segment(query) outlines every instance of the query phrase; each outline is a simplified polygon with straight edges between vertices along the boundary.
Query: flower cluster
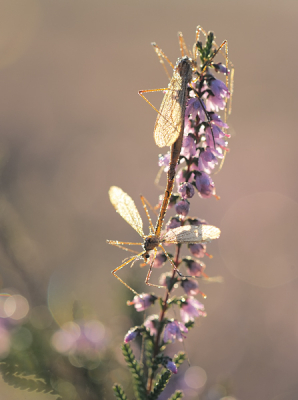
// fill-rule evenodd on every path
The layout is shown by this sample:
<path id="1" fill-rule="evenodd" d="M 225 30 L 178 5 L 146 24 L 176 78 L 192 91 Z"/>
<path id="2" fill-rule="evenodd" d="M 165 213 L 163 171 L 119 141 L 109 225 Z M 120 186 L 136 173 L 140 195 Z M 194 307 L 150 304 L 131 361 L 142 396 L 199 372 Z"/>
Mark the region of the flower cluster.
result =
<path id="1" fill-rule="evenodd" d="M 179 365 L 183 360 L 183 356 L 170 357 L 163 353 L 166 347 L 176 341 L 181 342 L 187 337 L 189 329 L 193 327 L 196 318 L 206 316 L 204 304 L 194 297 L 200 294 L 203 298 L 207 297 L 200 290 L 198 279 L 202 278 L 209 279 L 205 272 L 206 265 L 201 259 L 206 256 L 210 258 L 204 240 L 192 242 L 190 237 L 188 244 L 189 255 L 182 257 L 181 252 L 182 244 L 187 242 L 182 237 L 187 232 L 199 232 L 213 228 L 205 220 L 189 216 L 191 202 L 197 192 L 200 198 L 217 197 L 214 184 L 211 175 L 224 157 L 227 150 L 228 126 L 218 113 L 226 108 L 230 93 L 225 83 L 215 77 L 212 71 L 228 76 L 230 72 L 222 63 L 216 63 L 212 60 L 220 50 L 214 44 L 214 36 L 211 32 L 206 37 L 205 45 L 197 41 L 195 55 L 199 55 L 201 63 L 200 69 L 194 60 L 192 81 L 188 84 L 187 99 L 185 110 L 183 138 L 176 175 L 177 193 L 172 193 L 166 208 L 174 210 L 176 214 L 166 221 L 160 237 L 175 237 L 181 233 L 181 240 L 177 238 L 172 242 L 162 241 L 163 245 L 152 251 L 146 262 L 150 265 L 149 278 L 153 269 L 161 269 L 170 257 L 172 272 L 163 272 L 159 279 L 159 287 L 164 287 L 166 291 L 164 298 L 151 293 L 142 293 L 126 304 L 134 306 L 137 312 L 145 311 L 156 304 L 160 304 L 160 314 L 149 315 L 142 325 L 131 327 L 124 338 L 123 353 L 128 364 L 134 375 L 139 374 L 138 364 L 132 356 L 128 343 L 142 335 L 145 354 L 142 362 L 148 375 L 136 380 L 139 397 L 144 398 L 140 382 L 146 381 L 146 393 L 158 398 L 157 388 L 164 388 L 170 373 L 177 374 Z M 171 152 L 159 156 L 159 165 L 167 173 L 173 164 Z M 169 310 L 175 306 L 180 312 L 180 318 L 174 313 L 174 318 L 169 317 Z M 168 371 L 162 372 L 158 380 L 156 373 L 159 367 L 165 367 Z M 116 384 L 115 389 L 119 399 L 123 399 L 120 387 Z M 174 252 L 165 250 L 165 246 L 173 246 L 173 242 L 175 246 Z M 159 199 L 159 206 L 165 203 L 166 196 Z M 180 290 L 180 294 L 172 295 L 175 290 Z M 172 179 L 168 173 L 168 185 Z M 157 51 L 160 57 L 163 52 Z"/>
<path id="2" fill-rule="evenodd" d="M 230 71 L 220 63 L 219 64 L 211 63 L 209 67 L 204 67 L 199 74 L 199 78 L 189 84 L 189 97 L 186 108 L 184 130 L 184 137 L 180 157 L 180 164 L 185 163 L 186 165 L 178 171 L 176 178 L 179 193 L 183 199 L 190 198 L 194 195 L 194 188 L 198 191 L 199 196 L 203 198 L 208 198 L 216 195 L 215 186 L 213 181 L 210 175 L 219 164 L 219 160 L 223 159 L 226 151 L 228 151 L 227 144 L 227 140 L 230 136 L 226 131 L 229 127 L 220 117 L 217 113 L 226 108 L 227 100 L 231 95 L 225 83 L 215 77 L 209 70 L 212 69 L 217 72 L 227 75 Z M 170 155 L 169 153 L 159 156 L 159 165 L 165 167 L 163 171 L 167 172 Z M 188 210 L 185 202 L 177 207 L 184 207 L 184 213 Z M 201 42 L 198 42 L 199 49 L 203 48 Z M 182 182 L 187 184 L 181 188 Z"/>
<path id="3" fill-rule="evenodd" d="M 201 57 L 202 65 L 201 70 L 194 71 L 192 81 L 189 86 L 184 125 L 184 136 L 179 161 L 180 168 L 176 174 L 177 194 L 172 194 L 168 208 L 175 209 L 176 215 L 170 218 L 165 227 L 166 231 L 187 225 L 200 226 L 208 224 L 205 220 L 189 216 L 191 198 L 195 196 L 196 190 L 201 198 L 209 198 L 216 196 L 214 182 L 210 176 L 228 149 L 226 140 L 229 136 L 226 132 L 228 126 L 217 113 L 225 109 L 230 93 L 226 85 L 212 74 L 210 70 L 228 75 L 228 68 L 220 63 L 216 64 L 212 61 L 212 50 L 213 34 L 207 36 L 205 48 L 199 41 L 196 46 Z M 201 259 L 205 256 L 212 258 L 206 251 L 206 243 L 197 243 L 187 245 L 191 255 L 180 258 L 181 244 L 176 245 L 175 255 L 170 255 L 175 266 L 181 272 L 177 275 L 175 271 L 163 273 L 160 277 L 159 284 L 167 289 L 165 299 L 160 298 L 161 311 L 159 316 L 155 314 L 148 316 L 143 325 L 131 328 L 125 336 L 124 342 L 128 343 L 140 335 L 153 344 L 153 351 L 151 355 L 155 360 L 162 357 L 160 353 L 165 346 L 177 340 L 182 341 L 187 335 L 188 330 L 193 326 L 195 318 L 206 316 L 204 305 L 193 296 L 200 294 L 205 297 L 199 288 L 198 278 L 209 278 L 205 273 L 206 266 Z M 158 299 L 154 294 L 143 293 L 132 300 L 128 305 L 134 305 L 136 311 L 143 311 L 153 305 Z M 152 268 L 161 268 L 167 260 L 166 254 L 162 250 L 150 255 L 148 262 Z M 180 310 L 180 319 L 167 319 L 166 312 L 173 306 L 178 306 Z M 159 156 L 159 166 L 163 166 L 166 173 L 169 169 L 170 153 Z M 167 356 L 159 363 L 174 373 L 178 371 L 173 365 L 173 361 Z M 171 297 L 173 290 L 179 287 L 183 290 L 184 295 Z"/>

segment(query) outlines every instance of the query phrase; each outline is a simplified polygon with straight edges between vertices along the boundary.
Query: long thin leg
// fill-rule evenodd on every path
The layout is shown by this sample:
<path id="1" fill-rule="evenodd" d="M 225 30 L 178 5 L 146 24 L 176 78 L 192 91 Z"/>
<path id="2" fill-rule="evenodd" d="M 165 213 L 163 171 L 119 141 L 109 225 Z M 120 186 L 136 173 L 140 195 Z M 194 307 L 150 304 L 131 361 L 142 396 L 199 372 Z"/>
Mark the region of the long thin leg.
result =
<path id="1" fill-rule="evenodd" d="M 130 249 L 120 245 L 119 242 L 113 241 L 107 241 L 109 245 L 110 244 L 113 245 L 117 247 L 126 251 L 134 253 L 134 254 L 138 254 L 138 252 L 134 250 Z M 134 242 L 133 244 L 135 244 Z"/>
<path id="2" fill-rule="evenodd" d="M 159 288 L 163 288 L 163 286 L 154 284 L 149 282 L 150 277 L 152 272 L 152 267 L 157 253 L 157 249 L 155 247 L 154 251 L 154 255 L 153 259 L 150 263 L 149 269 L 145 280 L 146 285 L 155 287 Z"/>
<path id="3" fill-rule="evenodd" d="M 109 240 L 105 241 L 109 244 L 117 246 L 118 244 L 123 245 L 142 245 L 143 243 L 127 242 L 123 242 L 111 240 Z"/>
<path id="4" fill-rule="evenodd" d="M 217 54 L 227 42 L 226 40 L 224 41 L 223 41 L 221 45 L 214 51 L 211 58 L 205 63 L 201 72 L 202 73 L 204 73 L 206 69 L 210 64 Z"/>
<path id="5" fill-rule="evenodd" d="M 201 29 L 202 28 L 198 25 L 196 29 L 196 38 L 195 42 L 193 46 L 193 58 L 195 62 L 196 62 L 196 61 L 198 57 L 198 50 L 197 45 L 196 45 L 199 40 L 200 33 Z"/>
<path id="6" fill-rule="evenodd" d="M 139 90 L 138 93 L 156 112 L 162 116 L 162 115 L 157 108 L 142 94 L 145 93 L 151 92 L 166 91 L 170 89 L 166 88 L 161 88 L 159 89 L 155 89 L 143 90 Z"/>
<path id="7" fill-rule="evenodd" d="M 232 110 L 232 97 L 234 89 L 234 71 L 235 71 L 234 67 L 231 68 L 230 77 L 230 91 L 229 106 L 228 115 L 230 115 Z"/>
<path id="8" fill-rule="evenodd" d="M 146 204 L 149 208 L 151 210 L 154 212 L 156 212 L 157 207 L 156 206 L 152 206 L 150 202 L 143 196 L 143 198 Z"/>
<path id="9" fill-rule="evenodd" d="M 148 200 L 143 196 L 142 196 L 144 201 L 146 204 L 155 215 L 158 216 L 157 210 L 159 207 L 159 205 L 155 206 L 152 206 Z"/>
<path id="10" fill-rule="evenodd" d="M 148 209 L 146 205 L 146 202 L 149 203 L 145 198 L 145 197 L 141 195 L 141 199 L 143 206 L 144 209 L 147 217 L 149 221 L 150 226 L 150 230 L 153 234 L 154 230 L 154 229 L 151 218 L 149 214 Z"/>
<path id="11" fill-rule="evenodd" d="M 226 86 L 229 87 L 230 92 L 229 103 L 229 107 L 227 108 L 226 106 L 225 110 L 224 117 L 225 124 L 227 121 L 227 116 L 231 114 L 232 108 L 232 100 L 234 88 L 234 72 L 235 70 L 233 64 L 229 61 L 228 56 L 228 42 L 224 41 L 221 46 L 216 50 L 220 50 L 221 51 L 219 52 L 225 56 L 226 66 L 227 69 L 230 64 L 231 68 L 230 73 L 230 79 L 227 73 L 226 76 Z M 224 163 L 227 151 L 228 150 L 224 150 L 223 158 L 216 172 L 217 173 L 221 170 Z M 225 53 L 223 54 L 221 48 L 224 44 L 225 48 Z M 225 101 L 227 105 L 228 100 L 227 97 Z M 224 133 L 226 130 L 224 127 L 223 129 Z"/>
<path id="12" fill-rule="evenodd" d="M 155 51 L 159 59 L 159 60 L 163 67 L 170 81 L 171 77 L 166 67 L 163 59 L 165 59 L 173 69 L 175 67 L 159 46 L 154 42 L 152 43 L 151 43 L 154 48 Z"/>
<path id="13" fill-rule="evenodd" d="M 122 280 L 116 273 L 117 271 L 121 269 L 126 265 L 130 263 L 132 261 L 140 257 L 145 253 L 143 252 L 135 256 L 134 256 L 126 261 L 121 265 L 117 268 L 110 272 L 119 280 L 119 281 L 134 293 L 134 294 L 139 295 L 138 293 Z"/>
<path id="14" fill-rule="evenodd" d="M 166 256 L 170 262 L 173 268 L 178 274 L 179 276 L 184 277 L 174 263 L 164 248 L 160 243 L 159 245 L 162 249 Z"/>
<path id="15" fill-rule="evenodd" d="M 228 58 L 228 42 L 225 40 L 219 47 L 214 41 L 214 44 L 216 48 L 216 53 L 213 54 L 211 61 L 215 56 L 218 52 L 224 56 L 225 58 L 226 68 L 228 69 L 229 65 L 231 69 L 230 76 L 230 85 L 229 83 L 229 79 L 227 74 L 226 77 L 226 86 L 228 87 L 230 86 L 230 90 L 229 109 L 228 113 L 230 116 L 231 112 L 232 96 L 233 92 L 234 82 L 234 71 L 235 69 L 233 64 Z M 205 36 L 206 38 L 206 32 L 201 29 Z M 223 53 L 222 48 L 224 46 L 225 46 L 225 50 Z"/>
<path id="16" fill-rule="evenodd" d="M 185 43 L 182 32 L 178 32 L 179 46 L 182 58 L 183 56 L 184 58 L 185 54 L 190 58 L 191 58 L 190 54 Z"/>
<path id="17" fill-rule="evenodd" d="M 154 183 L 161 191 L 163 188 L 160 184 L 159 186 L 160 179 L 162 175 L 162 171 L 163 172 L 165 167 L 163 165 L 159 170 L 154 181 Z"/>
<path id="18" fill-rule="evenodd" d="M 180 277 L 185 278 L 199 278 L 195 276 L 187 276 L 182 274 L 176 266 L 168 254 L 165 250 L 163 246 L 160 243 L 159 245 L 162 249 L 170 262 L 173 268 L 177 273 Z M 207 278 L 209 277 L 204 273 L 202 271 L 202 276 L 206 277 Z"/>

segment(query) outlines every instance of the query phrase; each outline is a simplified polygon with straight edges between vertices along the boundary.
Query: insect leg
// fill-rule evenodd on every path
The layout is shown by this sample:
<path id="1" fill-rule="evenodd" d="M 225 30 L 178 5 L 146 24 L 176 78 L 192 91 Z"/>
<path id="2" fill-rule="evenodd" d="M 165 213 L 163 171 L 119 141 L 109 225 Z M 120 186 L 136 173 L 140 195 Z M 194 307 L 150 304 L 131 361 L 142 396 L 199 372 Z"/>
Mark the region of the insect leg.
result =
<path id="1" fill-rule="evenodd" d="M 227 67 L 227 70 L 229 65 L 231 69 L 230 72 L 230 79 L 227 73 L 226 76 L 226 86 L 229 87 L 230 94 L 228 107 L 229 108 L 225 107 L 224 116 L 224 121 L 226 124 L 227 120 L 227 115 L 230 115 L 232 110 L 232 99 L 234 88 L 234 71 L 235 71 L 233 63 L 229 61 L 228 56 L 228 42 L 224 41 L 216 50 L 213 54 L 212 58 L 207 62 L 209 63 L 213 59 L 218 52 L 219 52 L 224 55 L 225 59 L 226 69 Z M 216 173 L 218 173 L 221 169 L 224 163 L 227 151 L 225 149 L 223 156 L 223 158 L 218 169 L 217 169 Z M 225 50 L 224 54 L 221 49 L 222 49 L 223 45 L 225 49 Z M 227 105 L 228 100 L 227 97 L 225 101 Z M 226 128 L 223 128 L 224 133 L 226 130 Z M 212 128 L 211 126 L 211 130 L 212 132 Z M 213 136 L 213 131 L 212 134 Z"/>
<path id="2" fill-rule="evenodd" d="M 160 244 L 159 246 L 161 247 L 171 264 L 173 268 L 177 273 L 180 277 L 185 278 L 198 278 L 195 276 L 189 276 L 183 275 L 175 265 L 172 260 L 168 254 L 165 250 L 163 246 Z M 203 275 L 206 279 L 209 278 L 206 274 L 202 272 L 202 277 Z"/>
<path id="3" fill-rule="evenodd" d="M 158 215 L 157 211 L 155 210 L 158 210 L 160 206 L 159 205 L 153 206 L 152 206 L 148 200 L 144 197 L 143 198 L 147 205 L 154 213 L 154 214 Z"/>
<path id="4" fill-rule="evenodd" d="M 165 59 L 173 69 L 175 67 L 159 46 L 154 42 L 152 43 L 151 43 L 154 48 L 155 51 L 159 59 L 159 60 L 163 67 L 170 81 L 171 77 L 166 67 L 163 59 Z"/>
<path id="5" fill-rule="evenodd" d="M 143 255 L 145 253 L 143 252 L 142 252 L 126 261 L 118 267 L 112 271 L 111 272 L 118 280 L 134 293 L 137 295 L 139 295 L 138 293 L 122 280 L 116 273 L 117 271 L 121 269 L 126 265 L 130 263 L 130 262 Z"/>
<path id="6" fill-rule="evenodd" d="M 159 245 L 162 249 L 166 256 L 170 262 L 173 268 L 177 273 L 180 277 L 184 277 L 174 263 L 164 248 L 160 243 Z"/>
<path id="7" fill-rule="evenodd" d="M 178 32 L 179 45 L 181 54 L 182 58 L 183 57 L 186 55 L 190 58 L 191 58 L 190 54 L 185 43 L 184 38 L 182 32 Z"/>
<path id="8" fill-rule="evenodd" d="M 161 190 L 164 188 L 159 184 L 162 174 L 162 171 L 163 173 L 165 167 L 163 165 L 159 170 L 154 181 L 154 183 L 157 187 L 158 188 Z"/>
<path id="9" fill-rule="evenodd" d="M 151 218 L 149 214 L 148 209 L 146 203 L 150 206 L 151 209 L 153 209 L 153 208 L 150 204 L 145 198 L 145 197 L 141 195 L 141 199 L 143 206 L 144 209 L 146 214 L 149 221 L 151 233 L 152 232 L 153 234 L 154 230 L 154 229 Z"/>
<path id="10" fill-rule="evenodd" d="M 133 253 L 138 254 L 138 252 L 134 250 L 130 249 L 120 245 L 121 244 L 138 245 L 142 245 L 142 243 L 129 243 L 131 242 L 126 243 L 115 241 L 107 240 L 107 243 L 115 246 L 126 251 L 132 252 Z"/>
<path id="11" fill-rule="evenodd" d="M 123 245 L 142 245 L 143 243 L 128 242 L 124 242 L 109 240 L 105 241 L 109 244 L 117 246 L 118 244 Z"/>
<path id="12" fill-rule="evenodd" d="M 155 287 L 159 288 L 163 288 L 163 286 L 158 285 L 150 283 L 149 281 L 152 271 L 152 267 L 157 253 L 157 249 L 155 247 L 154 251 L 154 255 L 153 259 L 150 264 L 149 268 L 145 281 L 146 285 Z"/>
<path id="13" fill-rule="evenodd" d="M 222 48 L 225 45 L 227 45 L 227 41 L 225 41 L 227 40 L 223 41 L 221 45 L 216 49 L 214 51 L 212 55 L 206 62 L 203 66 L 201 73 L 204 73 L 206 69 L 210 64 L 217 54 Z"/>
<path id="14" fill-rule="evenodd" d="M 162 88 L 158 89 L 154 89 L 144 90 L 139 90 L 138 93 L 156 112 L 161 115 L 163 115 L 157 109 L 143 94 L 143 93 L 154 92 L 162 91 L 166 91 L 169 89 L 167 88 Z"/>

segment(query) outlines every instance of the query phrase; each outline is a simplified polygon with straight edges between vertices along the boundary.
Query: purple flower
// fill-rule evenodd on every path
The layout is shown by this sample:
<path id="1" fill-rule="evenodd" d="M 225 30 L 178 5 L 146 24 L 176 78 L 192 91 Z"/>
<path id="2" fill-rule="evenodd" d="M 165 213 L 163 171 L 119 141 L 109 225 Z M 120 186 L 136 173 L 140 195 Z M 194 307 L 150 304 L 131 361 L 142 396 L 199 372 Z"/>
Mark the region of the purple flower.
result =
<path id="1" fill-rule="evenodd" d="M 176 339 L 179 341 L 183 341 L 184 337 L 185 339 L 187 337 L 182 333 L 187 333 L 188 331 L 184 324 L 176 320 L 171 320 L 173 321 L 168 322 L 164 330 L 164 342 L 168 342 L 170 341 L 173 343 Z"/>
<path id="2" fill-rule="evenodd" d="M 183 139 L 183 141 L 180 155 L 185 157 L 188 159 L 195 156 L 197 151 L 196 148 L 196 144 L 194 139 L 190 136 L 185 136 Z"/>
<path id="3" fill-rule="evenodd" d="M 230 97 L 230 93 L 228 89 L 224 83 L 220 80 L 216 79 L 213 79 L 209 81 L 209 87 L 213 93 L 213 95 L 209 94 L 206 100 L 206 107 L 207 111 L 213 111 L 217 112 L 224 109 L 226 105 L 226 103 L 225 99 Z"/>
<path id="4" fill-rule="evenodd" d="M 183 258 L 183 260 L 187 266 L 189 275 L 199 277 L 206 274 L 203 273 L 206 267 L 206 266 L 203 262 L 194 260 L 190 257 L 185 257 L 187 258 Z"/>
<path id="5" fill-rule="evenodd" d="M 196 299 L 192 297 L 187 297 L 184 303 L 182 303 L 180 311 L 182 321 L 185 323 L 195 320 L 193 319 L 200 316 L 205 316 L 207 315 L 205 311 L 204 310 L 204 305 L 201 303 Z"/>
<path id="6" fill-rule="evenodd" d="M 206 252 L 206 244 L 197 243 L 195 244 L 191 244 L 188 246 L 190 251 L 192 254 L 194 256 L 198 258 L 203 258 Z"/>
<path id="7" fill-rule="evenodd" d="M 171 229 L 173 229 L 181 226 L 181 222 L 179 218 L 177 217 L 171 217 L 171 218 L 167 224 L 166 225 L 166 230 L 169 231 Z"/>
<path id="8" fill-rule="evenodd" d="M 188 100 L 188 101 L 185 112 L 185 115 L 188 120 L 195 120 L 197 115 L 199 116 L 200 122 L 206 121 L 205 120 L 206 116 L 200 100 L 196 97 L 193 97 Z"/>
<path id="9" fill-rule="evenodd" d="M 193 225 L 198 226 L 203 224 L 207 224 L 208 226 L 208 222 L 205 220 L 197 218 L 194 218 L 188 217 L 187 220 L 190 225 Z"/>
<path id="10" fill-rule="evenodd" d="M 215 140 L 216 148 L 218 151 L 217 146 L 218 146 L 222 149 L 226 150 L 227 143 L 225 139 L 230 137 L 230 135 L 225 133 L 221 131 L 219 127 L 215 125 L 213 125 L 211 131 L 211 127 L 207 127 L 205 131 L 206 141 L 207 146 L 213 149 L 214 151 L 214 143 Z M 216 156 L 222 158 L 222 153 L 217 153 Z M 214 140 L 213 142 L 213 135 L 214 136 Z"/>
<path id="11" fill-rule="evenodd" d="M 205 150 L 201 151 L 199 158 L 198 165 L 198 167 L 199 171 L 203 171 L 209 174 L 211 173 L 214 168 L 218 163 L 217 159 L 213 153 L 213 152 L 210 147 L 207 147 Z"/>
<path id="12" fill-rule="evenodd" d="M 200 292 L 198 282 L 194 280 L 184 279 L 183 281 L 182 279 L 181 285 L 183 288 L 186 294 L 190 296 L 194 296 L 198 294 Z"/>
<path id="13" fill-rule="evenodd" d="M 168 359 L 164 366 L 172 372 L 172 373 L 177 374 L 178 370 L 176 364 L 170 359 Z"/>
<path id="14" fill-rule="evenodd" d="M 151 336 L 153 336 L 157 334 L 157 333 L 158 315 L 152 315 L 148 317 L 147 318 L 144 322 L 144 324 L 145 328 L 149 331 Z"/>
<path id="15" fill-rule="evenodd" d="M 230 96 L 229 90 L 228 89 L 224 83 L 220 80 L 216 79 L 212 79 L 210 82 L 209 86 L 211 89 L 215 97 L 229 98 Z"/>
<path id="16" fill-rule="evenodd" d="M 166 167 L 164 169 L 164 172 L 167 172 L 169 169 L 170 154 L 169 152 L 164 155 L 159 155 L 159 160 L 158 164 L 160 167 L 162 166 Z"/>
<path id="17" fill-rule="evenodd" d="M 200 197 L 205 198 L 209 198 L 214 195 L 215 195 L 215 188 L 214 183 L 211 178 L 211 177 L 204 172 L 199 173 L 201 174 L 197 174 L 195 182 L 196 182 L 196 186 L 199 193 Z"/>
<path id="18" fill-rule="evenodd" d="M 186 200 L 182 200 L 176 204 L 175 208 L 178 215 L 186 217 L 185 216 L 188 214 L 190 205 L 189 206 L 189 202 Z"/>
<path id="19" fill-rule="evenodd" d="M 230 72 L 221 62 L 219 63 L 212 63 L 212 65 L 214 68 L 216 72 L 220 72 L 226 75 L 226 74 L 230 74 Z"/>
<path id="20" fill-rule="evenodd" d="M 178 187 L 179 189 L 180 184 L 184 182 L 185 182 L 186 179 L 185 178 L 183 174 L 183 169 L 181 169 L 177 172 L 175 180 Z"/>
<path id="21" fill-rule="evenodd" d="M 140 328 L 138 327 L 133 327 L 135 328 L 131 328 L 127 333 L 124 338 L 124 343 L 127 343 L 133 340 L 139 335 L 140 335 Z"/>
<path id="22" fill-rule="evenodd" d="M 168 209 L 172 208 L 175 205 L 179 198 L 179 195 L 171 193 L 173 194 L 171 195 L 170 200 L 168 205 Z"/>
<path id="23" fill-rule="evenodd" d="M 150 294 L 142 293 L 144 294 L 134 296 L 134 297 L 133 301 L 129 302 L 128 300 L 127 305 L 134 305 L 135 309 L 139 312 L 143 311 L 149 307 L 154 303 L 157 298 L 157 297 L 151 294 Z"/>
<path id="24" fill-rule="evenodd" d="M 192 184 L 188 182 L 185 182 L 181 184 L 178 190 L 178 192 L 181 196 L 184 199 L 188 198 L 192 198 L 193 197 L 195 192 L 194 188 Z"/>
<path id="25" fill-rule="evenodd" d="M 162 273 L 159 279 L 159 285 L 162 286 L 166 287 L 169 291 L 172 291 L 175 287 L 175 283 L 176 283 L 178 279 L 175 276 L 173 279 L 172 274 L 173 276 L 172 272 Z"/>
<path id="26" fill-rule="evenodd" d="M 220 117 L 216 114 L 214 113 L 210 113 L 209 116 L 213 124 L 219 127 L 220 127 L 228 129 L 229 127 L 226 123 L 222 121 Z"/>

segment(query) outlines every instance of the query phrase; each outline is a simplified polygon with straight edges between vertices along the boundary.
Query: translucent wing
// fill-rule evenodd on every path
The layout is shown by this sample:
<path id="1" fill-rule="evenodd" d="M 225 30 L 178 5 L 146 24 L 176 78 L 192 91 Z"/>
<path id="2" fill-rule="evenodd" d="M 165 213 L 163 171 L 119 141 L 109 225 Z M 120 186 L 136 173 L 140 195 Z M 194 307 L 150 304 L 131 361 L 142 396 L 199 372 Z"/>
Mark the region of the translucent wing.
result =
<path id="1" fill-rule="evenodd" d="M 131 197 L 118 187 L 112 186 L 109 191 L 109 197 L 112 204 L 116 210 L 125 220 L 127 222 L 138 232 L 140 236 L 144 237 L 142 220 L 133 200 L 132 201 Z"/>
<path id="2" fill-rule="evenodd" d="M 154 138 L 156 143 L 159 147 L 170 146 L 175 142 L 184 126 L 184 117 L 187 94 L 187 85 L 191 78 L 191 65 L 190 60 L 185 58 L 178 61 L 174 69 L 173 76 L 169 84 L 168 89 L 163 98 L 156 121 L 154 129 Z"/>
<path id="3" fill-rule="evenodd" d="M 167 243 L 171 243 L 175 244 L 182 243 L 199 243 L 208 242 L 214 239 L 219 238 L 220 234 L 220 229 L 214 226 L 201 224 L 203 225 L 193 226 L 189 225 L 180 227 L 170 230 L 162 237 L 161 241 Z"/>

